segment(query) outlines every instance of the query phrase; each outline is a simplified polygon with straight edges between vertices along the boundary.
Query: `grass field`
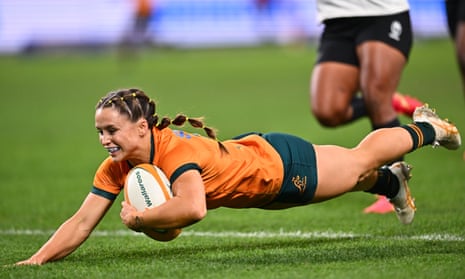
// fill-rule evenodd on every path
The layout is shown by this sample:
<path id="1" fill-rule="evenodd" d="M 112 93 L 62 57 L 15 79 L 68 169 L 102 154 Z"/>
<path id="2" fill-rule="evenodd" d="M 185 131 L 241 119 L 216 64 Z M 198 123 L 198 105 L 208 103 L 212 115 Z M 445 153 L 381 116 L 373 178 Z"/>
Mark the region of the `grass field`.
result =
<path id="1" fill-rule="evenodd" d="M 225 139 L 247 131 L 278 131 L 296 134 L 317 143 L 353 146 L 371 129 L 366 119 L 338 129 L 326 129 L 319 126 L 310 113 L 307 93 L 310 73 L 315 56 L 314 45 L 304 48 L 268 48 L 223 50 L 159 50 L 142 53 L 136 60 L 120 61 L 113 52 L 47 54 L 16 57 L 0 57 L 0 111 L 2 159 L 0 163 L 0 278 L 311 278 L 465 278 L 465 163 L 462 158 L 464 148 L 454 152 L 427 147 L 405 158 L 414 166 L 411 186 L 418 210 L 414 223 L 409 226 L 401 226 L 394 215 L 364 215 L 361 210 L 375 199 L 372 195 L 358 193 L 350 194 L 325 203 L 280 211 L 218 209 L 210 212 L 204 220 L 186 229 L 178 239 L 168 243 L 160 243 L 132 233 L 124 227 L 119 219 L 119 201 L 109 212 L 86 243 L 64 260 L 42 266 L 9 266 L 14 262 L 27 258 L 37 250 L 57 227 L 76 210 L 90 189 L 95 169 L 107 155 L 98 142 L 93 119 L 95 102 L 110 90 L 125 87 L 141 87 L 158 102 L 159 114 L 174 116 L 178 111 L 193 116 L 205 116 L 208 125 L 218 128 L 220 138 Z M 450 41 L 416 41 L 411 58 L 402 80 L 400 90 L 426 101 L 442 115 L 454 121 L 464 133 L 465 129 L 465 104 Z"/>

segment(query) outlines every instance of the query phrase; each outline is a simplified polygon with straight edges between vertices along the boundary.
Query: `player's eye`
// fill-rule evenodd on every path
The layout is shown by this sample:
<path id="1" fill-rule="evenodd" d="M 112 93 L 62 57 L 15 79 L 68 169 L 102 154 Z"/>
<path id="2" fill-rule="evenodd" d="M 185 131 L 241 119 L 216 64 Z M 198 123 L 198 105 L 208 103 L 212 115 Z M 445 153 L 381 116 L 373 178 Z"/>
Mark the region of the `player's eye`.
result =
<path id="1" fill-rule="evenodd" d="M 117 131 L 118 130 L 114 128 L 110 128 L 107 130 L 110 135 L 114 135 Z"/>

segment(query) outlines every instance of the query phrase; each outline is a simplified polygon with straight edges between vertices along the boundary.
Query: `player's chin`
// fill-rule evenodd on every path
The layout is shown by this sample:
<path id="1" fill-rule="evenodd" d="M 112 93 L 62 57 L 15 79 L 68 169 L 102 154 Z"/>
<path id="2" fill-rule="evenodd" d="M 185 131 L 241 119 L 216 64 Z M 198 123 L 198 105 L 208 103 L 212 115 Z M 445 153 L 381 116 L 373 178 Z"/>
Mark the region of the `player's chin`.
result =
<path id="1" fill-rule="evenodd" d="M 127 160 L 126 156 L 124 155 L 124 151 L 123 153 L 121 150 L 113 153 L 111 153 L 109 154 L 113 161 L 115 162 L 119 162 Z"/>
<path id="2" fill-rule="evenodd" d="M 122 161 L 119 157 L 115 156 L 110 156 L 113 162 L 121 162 Z"/>

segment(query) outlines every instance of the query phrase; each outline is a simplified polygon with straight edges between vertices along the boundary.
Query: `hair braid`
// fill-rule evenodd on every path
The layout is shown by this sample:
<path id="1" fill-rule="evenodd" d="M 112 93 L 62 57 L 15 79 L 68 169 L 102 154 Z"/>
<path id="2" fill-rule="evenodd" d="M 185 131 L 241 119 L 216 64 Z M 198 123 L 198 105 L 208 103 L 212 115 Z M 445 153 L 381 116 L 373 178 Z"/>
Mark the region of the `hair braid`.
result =
<path id="1" fill-rule="evenodd" d="M 218 142 L 219 146 L 221 150 L 227 152 L 227 150 L 223 144 L 217 139 L 216 131 L 213 128 L 205 126 L 204 122 L 202 117 L 196 118 L 190 118 L 183 114 L 177 114 L 174 119 L 171 120 L 169 117 L 164 117 L 161 121 L 156 127 L 161 130 L 169 126 L 170 125 L 182 126 L 186 123 L 184 122 L 189 122 L 190 125 L 195 128 L 199 128 L 204 130 L 208 137 Z"/>
<path id="2" fill-rule="evenodd" d="M 150 128 L 156 125 L 158 121 L 158 117 L 156 113 L 156 106 L 155 102 L 148 97 L 144 92 L 138 89 L 133 88 L 129 89 L 124 89 L 110 92 L 97 103 L 96 109 L 103 108 L 112 107 L 118 110 L 122 114 L 126 115 L 132 122 L 136 122 L 138 120 L 142 117 L 146 119 L 148 123 Z"/>
<path id="3" fill-rule="evenodd" d="M 211 138 L 215 140 L 217 140 L 216 133 L 214 129 L 206 126 L 205 125 L 202 117 L 196 118 L 190 118 L 183 114 L 177 114 L 174 119 L 171 120 L 169 117 L 165 116 L 156 127 L 161 130 L 169 126 L 170 125 L 182 126 L 186 123 L 184 122 L 189 122 L 190 125 L 195 128 L 200 128 L 204 130 L 209 138 Z"/>
<path id="4" fill-rule="evenodd" d="M 165 128 L 172 124 L 178 126 L 183 126 L 187 121 L 193 127 L 203 129 L 208 137 L 218 142 L 221 150 L 228 152 L 224 146 L 217 138 L 216 132 L 213 128 L 205 126 L 204 122 L 202 117 L 196 118 L 190 118 L 183 114 L 177 114 L 173 120 L 166 116 L 159 121 L 159 117 L 156 112 L 156 103 L 147 96 L 142 90 L 134 88 L 129 89 L 123 89 L 109 92 L 106 96 L 102 97 L 95 107 L 98 109 L 110 107 L 116 109 L 121 114 L 125 115 L 133 122 L 135 122 L 142 118 L 146 119 L 150 128 L 155 127 L 160 130 Z"/>

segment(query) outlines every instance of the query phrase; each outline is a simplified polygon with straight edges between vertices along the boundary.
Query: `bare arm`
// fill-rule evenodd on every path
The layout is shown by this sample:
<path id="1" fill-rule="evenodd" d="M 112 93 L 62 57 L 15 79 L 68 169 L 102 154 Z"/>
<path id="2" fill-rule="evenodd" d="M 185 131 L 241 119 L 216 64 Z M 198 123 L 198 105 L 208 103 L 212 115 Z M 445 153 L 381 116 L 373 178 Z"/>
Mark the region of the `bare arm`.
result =
<path id="1" fill-rule="evenodd" d="M 103 217 L 113 202 L 90 192 L 79 209 L 75 214 L 63 223 L 49 240 L 33 255 L 29 259 L 16 263 L 17 265 L 30 264 L 40 265 L 52 261 L 58 260 L 70 254 L 80 246 L 85 241 L 96 226 Z"/>
<path id="2" fill-rule="evenodd" d="M 197 170 L 189 170 L 178 177 L 172 186 L 173 192 L 173 198 L 161 205 L 138 213 L 134 208 L 125 202 L 123 202 L 123 207 L 120 215 L 124 224 L 131 229 L 138 231 L 148 228 L 167 229 L 183 228 L 201 220 L 206 216 L 207 209 L 206 204 L 205 190 L 202 178 Z M 136 222 L 136 216 L 138 219 Z"/>

